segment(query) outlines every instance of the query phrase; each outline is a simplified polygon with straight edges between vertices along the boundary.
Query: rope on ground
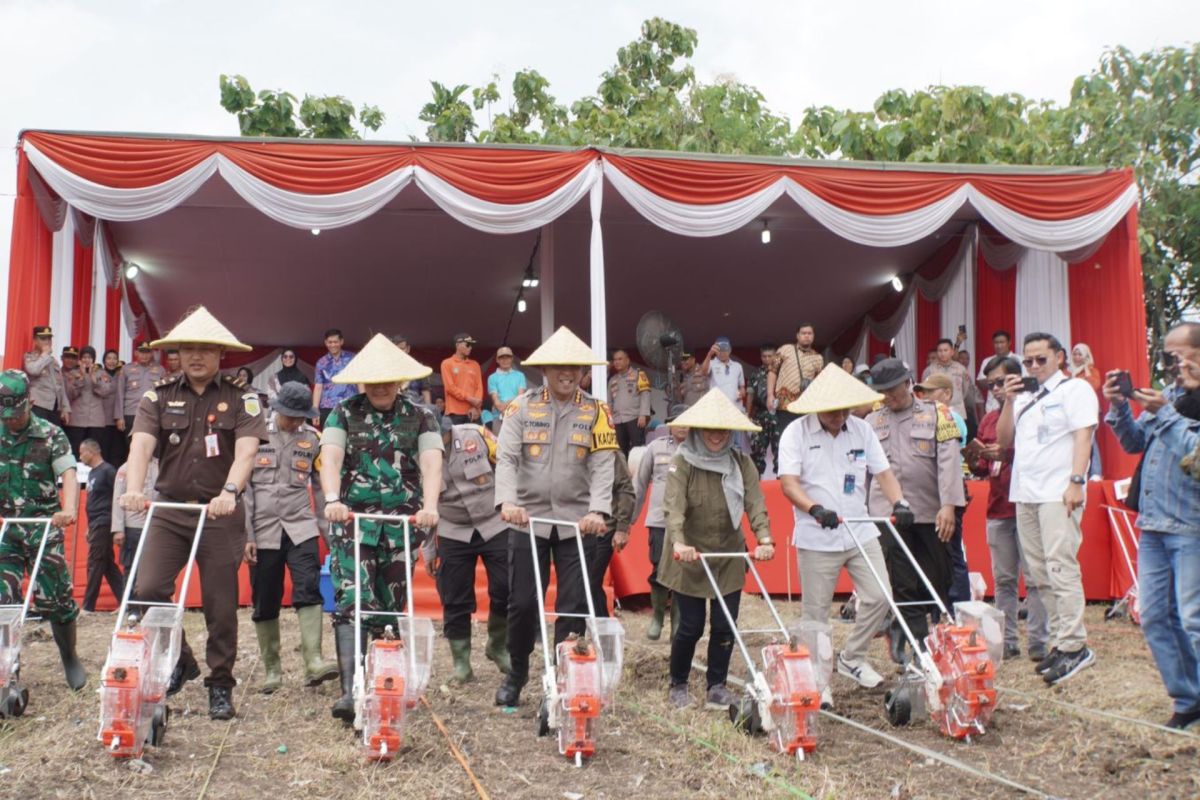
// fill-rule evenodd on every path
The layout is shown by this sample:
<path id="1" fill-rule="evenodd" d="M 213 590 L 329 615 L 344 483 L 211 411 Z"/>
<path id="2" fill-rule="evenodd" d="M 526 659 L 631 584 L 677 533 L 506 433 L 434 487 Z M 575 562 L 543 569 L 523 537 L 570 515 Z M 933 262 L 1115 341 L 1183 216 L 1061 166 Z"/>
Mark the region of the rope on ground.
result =
<path id="1" fill-rule="evenodd" d="M 821 714 L 829 718 L 868 733 L 873 734 L 885 740 L 919 754 L 933 759 L 977 777 L 1000 784 L 1037 797 L 1050 799 L 1054 796 L 1011 780 L 986 770 L 978 768 L 931 749 L 905 741 L 887 733 L 829 711 L 821 710 Z M 744 690 L 747 686 L 745 681 L 733 676 L 728 676 L 726 681 Z M 695 659 L 692 663 L 693 670 L 703 673 L 708 668 L 701 662 Z"/>
<path id="2" fill-rule="evenodd" d="M 773 786 L 784 791 L 791 796 L 811 800 L 815 800 L 798 787 L 778 777 L 765 773 L 760 773 L 753 771 L 742 761 L 736 757 L 722 750 L 712 742 L 696 735 L 631 700 L 622 698 L 622 704 L 651 719 L 675 734 L 683 736 L 697 745 L 710 751 L 728 761 L 759 777 Z"/>
<path id="3" fill-rule="evenodd" d="M 213 775 L 221 757 L 231 729 L 237 717 L 236 715 L 227 722 L 216 752 L 204 781 L 197 796 L 197 800 L 204 800 Z M 256 654 L 248 670 L 248 675 L 253 675 L 259 661 L 260 655 Z M 246 684 L 248 690 L 249 679 Z M 243 695 L 247 694 L 244 690 Z"/>
<path id="4" fill-rule="evenodd" d="M 1036 694 L 1006 687 L 996 687 L 999 692 L 1015 695 L 1039 702 L 1047 702 L 1083 714 L 1097 716 L 1140 726 L 1178 736 L 1195 739 L 1200 739 L 1200 735 L 1186 730 L 1175 729 L 1150 721 L 1138 718 L 1126 716 L 1113 712 L 1088 707 L 1053 698 L 1041 693 Z"/>
<path id="5" fill-rule="evenodd" d="M 453 741 L 450 733 L 442 721 L 434 711 L 428 700 L 422 695 L 421 701 L 435 724 L 444 737 L 452 753 L 469 778 L 480 800 L 490 800 L 490 796 L 478 780 L 465 756 Z"/>

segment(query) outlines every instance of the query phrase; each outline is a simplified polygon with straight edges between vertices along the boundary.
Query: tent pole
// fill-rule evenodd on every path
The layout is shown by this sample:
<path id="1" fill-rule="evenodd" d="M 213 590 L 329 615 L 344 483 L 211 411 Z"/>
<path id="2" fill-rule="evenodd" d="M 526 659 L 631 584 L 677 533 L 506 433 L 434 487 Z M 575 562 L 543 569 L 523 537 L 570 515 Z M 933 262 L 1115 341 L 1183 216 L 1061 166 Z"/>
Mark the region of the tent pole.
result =
<path id="1" fill-rule="evenodd" d="M 603 181 L 597 180 L 592 186 L 590 194 L 591 228 L 589 258 L 590 284 L 591 348 L 602 358 L 607 358 L 605 274 L 601 222 L 601 210 L 603 191 Z M 592 381 L 591 392 L 593 396 L 602 401 L 607 401 L 607 365 L 597 365 L 592 367 Z"/>
<path id="2" fill-rule="evenodd" d="M 540 310 L 541 341 L 545 341 L 555 331 L 555 288 L 554 225 L 552 221 L 541 228 L 541 241 L 538 252 L 539 303 Z"/>

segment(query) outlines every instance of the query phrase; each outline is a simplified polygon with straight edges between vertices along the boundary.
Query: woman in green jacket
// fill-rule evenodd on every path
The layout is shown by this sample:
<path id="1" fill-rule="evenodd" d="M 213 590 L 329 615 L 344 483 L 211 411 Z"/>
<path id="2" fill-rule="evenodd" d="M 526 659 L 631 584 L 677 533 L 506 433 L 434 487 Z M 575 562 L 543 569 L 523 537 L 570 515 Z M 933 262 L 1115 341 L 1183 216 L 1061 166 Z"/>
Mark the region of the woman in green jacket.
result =
<path id="1" fill-rule="evenodd" d="M 746 552 L 746 540 L 741 525 L 745 515 L 758 542 L 752 557 L 767 561 L 775 555 L 766 507 L 755 466 L 749 456 L 733 449 L 732 432 L 760 430 L 716 388 L 712 390 L 670 425 L 690 428 L 688 438 L 681 444 L 668 471 L 664 508 L 666 519 L 665 541 L 658 569 L 658 582 L 673 591 L 680 621 L 671 646 L 669 702 L 676 707 L 689 706 L 688 679 L 696 646 L 704 631 L 707 601 L 711 618 L 708 657 L 706 703 L 710 707 L 724 709 L 736 700 L 725 684 L 734 641 L 731 623 L 736 621 L 746 569 L 741 559 L 718 559 L 708 562 L 719 590 L 734 620 L 726 620 L 699 558 L 699 552 Z"/>

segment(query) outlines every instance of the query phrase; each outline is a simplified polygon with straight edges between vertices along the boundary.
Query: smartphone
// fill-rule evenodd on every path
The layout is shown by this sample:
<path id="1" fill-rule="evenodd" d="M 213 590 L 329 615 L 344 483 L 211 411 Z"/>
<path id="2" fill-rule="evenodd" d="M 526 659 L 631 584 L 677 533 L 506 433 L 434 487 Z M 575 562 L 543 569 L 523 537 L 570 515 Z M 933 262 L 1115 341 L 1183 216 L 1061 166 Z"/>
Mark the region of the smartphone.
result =
<path id="1" fill-rule="evenodd" d="M 1128 371 L 1121 371 L 1115 378 L 1115 387 L 1120 394 L 1127 399 L 1132 399 L 1134 390 L 1132 383 L 1131 376 Z"/>
<path id="2" fill-rule="evenodd" d="M 1039 385 L 1038 379 L 1034 377 L 1022 377 L 1022 392 L 1037 392 Z"/>
<path id="3" fill-rule="evenodd" d="M 966 330 L 966 325 L 961 323 L 958 327 L 958 332 L 965 335 L 967 331 Z"/>

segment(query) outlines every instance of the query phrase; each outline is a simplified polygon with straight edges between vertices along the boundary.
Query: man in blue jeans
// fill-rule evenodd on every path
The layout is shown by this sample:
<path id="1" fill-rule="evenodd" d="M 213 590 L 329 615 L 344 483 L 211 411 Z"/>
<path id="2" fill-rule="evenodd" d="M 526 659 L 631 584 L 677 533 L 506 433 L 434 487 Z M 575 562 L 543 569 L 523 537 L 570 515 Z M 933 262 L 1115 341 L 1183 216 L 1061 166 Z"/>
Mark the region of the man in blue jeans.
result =
<path id="1" fill-rule="evenodd" d="M 1135 420 L 1128 401 L 1117 388 L 1117 372 L 1109 372 L 1102 392 L 1111 404 L 1106 418 L 1127 453 L 1143 453 L 1140 483 L 1136 500 L 1141 535 L 1138 560 L 1139 596 L 1142 629 L 1166 688 L 1174 703 L 1174 712 L 1166 726 L 1177 729 L 1200 728 L 1200 482 L 1182 468 L 1181 461 L 1195 450 L 1200 438 L 1200 324 L 1186 322 L 1170 330 L 1164 342 L 1165 360 L 1178 365 L 1178 379 L 1164 392 L 1137 388 L 1132 396 L 1145 410 Z"/>

